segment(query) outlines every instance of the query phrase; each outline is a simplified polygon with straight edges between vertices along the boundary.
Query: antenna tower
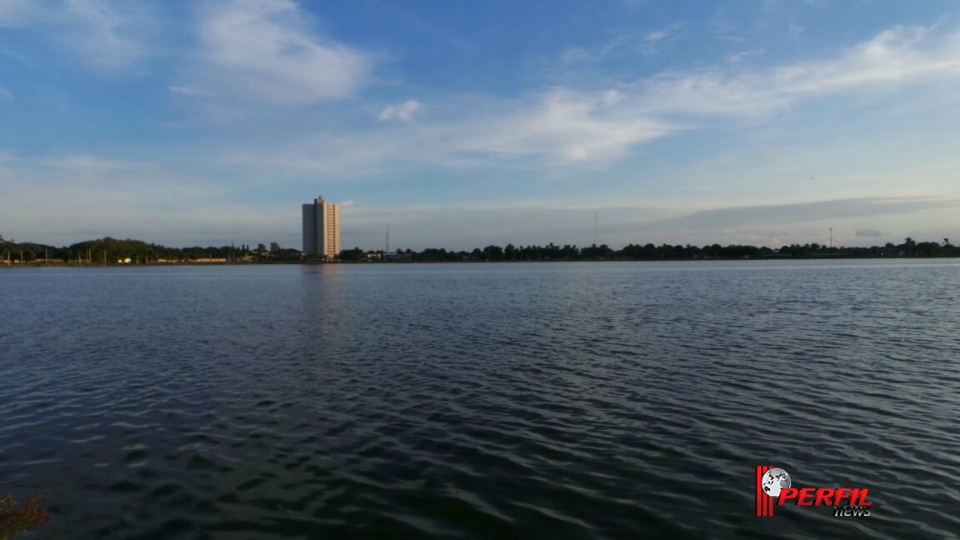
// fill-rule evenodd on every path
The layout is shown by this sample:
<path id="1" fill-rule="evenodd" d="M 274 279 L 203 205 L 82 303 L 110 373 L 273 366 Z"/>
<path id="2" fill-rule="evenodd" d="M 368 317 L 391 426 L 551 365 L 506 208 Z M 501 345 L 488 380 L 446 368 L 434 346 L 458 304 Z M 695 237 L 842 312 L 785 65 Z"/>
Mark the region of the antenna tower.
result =
<path id="1" fill-rule="evenodd" d="M 594 220 L 594 246 L 596 246 L 598 241 L 598 231 L 597 222 L 598 224 L 597 217 L 597 211 L 595 211 Z"/>

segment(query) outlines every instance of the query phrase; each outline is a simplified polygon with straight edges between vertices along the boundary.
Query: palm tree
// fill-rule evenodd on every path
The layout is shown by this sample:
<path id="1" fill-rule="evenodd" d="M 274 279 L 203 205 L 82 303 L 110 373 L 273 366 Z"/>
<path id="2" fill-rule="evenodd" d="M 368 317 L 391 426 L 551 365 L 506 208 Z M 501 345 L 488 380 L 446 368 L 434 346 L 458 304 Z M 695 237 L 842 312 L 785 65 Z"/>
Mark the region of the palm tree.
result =
<path id="1" fill-rule="evenodd" d="M 905 238 L 904 247 L 910 255 L 916 254 L 915 253 L 916 242 L 910 237 Z"/>

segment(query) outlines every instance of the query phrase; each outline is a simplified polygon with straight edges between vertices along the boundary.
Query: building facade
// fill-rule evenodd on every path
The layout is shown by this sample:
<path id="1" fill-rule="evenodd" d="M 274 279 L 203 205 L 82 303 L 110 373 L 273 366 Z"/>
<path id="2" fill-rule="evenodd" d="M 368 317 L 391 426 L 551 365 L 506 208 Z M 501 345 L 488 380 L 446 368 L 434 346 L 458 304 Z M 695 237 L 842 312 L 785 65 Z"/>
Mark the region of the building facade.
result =
<path id="1" fill-rule="evenodd" d="M 303 253 L 309 257 L 321 257 L 329 260 L 340 254 L 340 220 L 339 205 L 334 203 L 327 203 L 321 195 L 311 203 L 304 204 L 302 208 L 302 221 Z"/>

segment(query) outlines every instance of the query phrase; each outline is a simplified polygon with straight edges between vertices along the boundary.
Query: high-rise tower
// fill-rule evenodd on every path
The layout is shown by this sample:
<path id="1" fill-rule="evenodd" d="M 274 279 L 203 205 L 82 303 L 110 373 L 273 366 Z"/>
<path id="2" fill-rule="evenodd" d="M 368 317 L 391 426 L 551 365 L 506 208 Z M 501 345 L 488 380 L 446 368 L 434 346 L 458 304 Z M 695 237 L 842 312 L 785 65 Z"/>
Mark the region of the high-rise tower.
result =
<path id="1" fill-rule="evenodd" d="M 340 222 L 339 205 L 334 203 L 327 203 L 321 195 L 311 203 L 304 204 L 302 208 L 303 242 L 303 251 L 306 256 L 319 257 L 327 259 L 332 259 L 340 254 Z"/>

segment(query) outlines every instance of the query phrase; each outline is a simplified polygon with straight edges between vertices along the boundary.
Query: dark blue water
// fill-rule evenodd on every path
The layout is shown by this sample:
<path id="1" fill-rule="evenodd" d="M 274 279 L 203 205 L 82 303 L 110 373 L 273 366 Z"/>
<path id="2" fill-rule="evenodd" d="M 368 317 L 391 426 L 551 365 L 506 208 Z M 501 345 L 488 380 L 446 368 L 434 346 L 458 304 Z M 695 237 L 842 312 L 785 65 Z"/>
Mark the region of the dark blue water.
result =
<path id="1" fill-rule="evenodd" d="M 25 498 L 44 490 L 53 521 L 32 538 L 226 538 L 425 537 L 448 538 L 833 538 L 859 536 L 896 539 L 957 537 L 960 529 L 960 266 L 955 262 L 772 262 L 380 265 L 0 270 L 0 492 Z M 754 466 L 771 464 L 788 470 L 796 487 L 868 487 L 874 510 L 869 518 L 833 518 L 830 508 L 777 507 L 774 518 L 754 518 Z"/>

